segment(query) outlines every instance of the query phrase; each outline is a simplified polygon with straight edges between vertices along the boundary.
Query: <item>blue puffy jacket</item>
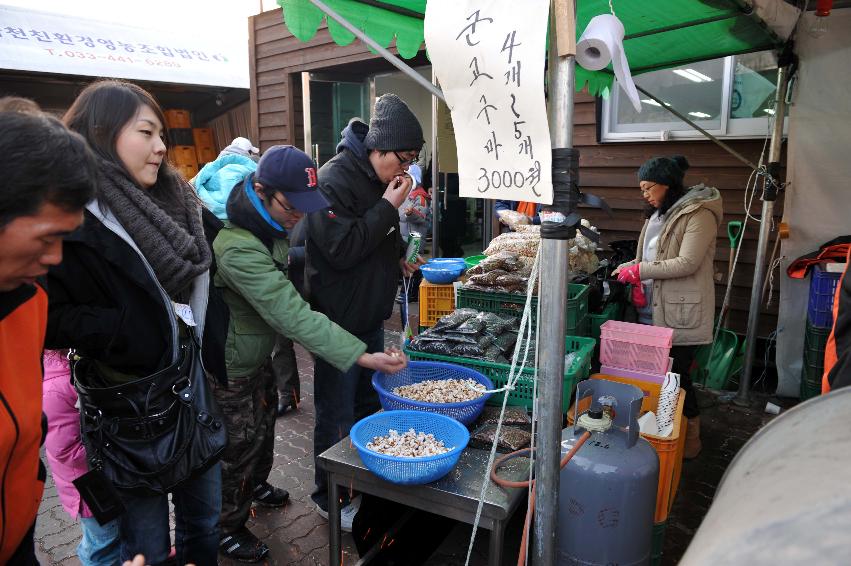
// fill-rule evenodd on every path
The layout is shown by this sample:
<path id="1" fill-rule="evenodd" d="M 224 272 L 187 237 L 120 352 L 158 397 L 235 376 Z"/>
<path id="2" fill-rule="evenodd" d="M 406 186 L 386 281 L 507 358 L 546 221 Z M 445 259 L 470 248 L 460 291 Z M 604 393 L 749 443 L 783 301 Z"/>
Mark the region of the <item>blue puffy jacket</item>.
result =
<path id="1" fill-rule="evenodd" d="M 248 157 L 234 154 L 219 155 L 216 160 L 205 165 L 194 179 L 194 186 L 200 198 L 211 212 L 221 220 L 227 220 L 226 205 L 231 190 L 257 169 L 257 163 Z"/>

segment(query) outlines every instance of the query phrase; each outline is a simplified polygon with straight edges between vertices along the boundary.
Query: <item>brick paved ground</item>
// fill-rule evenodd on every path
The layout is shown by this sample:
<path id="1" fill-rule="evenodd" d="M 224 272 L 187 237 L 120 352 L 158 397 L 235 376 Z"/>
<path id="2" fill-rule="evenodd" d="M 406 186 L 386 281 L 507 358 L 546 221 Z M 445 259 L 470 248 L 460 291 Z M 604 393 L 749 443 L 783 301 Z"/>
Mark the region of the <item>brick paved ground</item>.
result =
<path id="1" fill-rule="evenodd" d="M 275 449 L 275 464 L 269 482 L 287 489 L 291 495 L 290 505 L 280 510 L 259 509 L 248 526 L 271 547 L 269 565 L 324 565 L 328 563 L 327 524 L 314 510 L 309 495 L 313 485 L 312 433 L 314 415 L 312 378 L 313 364 L 309 355 L 299 347 L 297 351 L 302 384 L 302 401 L 298 410 L 278 419 Z M 682 480 L 669 522 L 665 542 L 663 564 L 675 564 L 683 553 L 711 503 L 715 488 L 730 460 L 746 441 L 769 417 L 760 410 L 765 404 L 765 396 L 757 396 L 751 409 L 742 409 L 727 403 L 718 403 L 716 395 L 700 392 L 701 405 L 707 405 L 702 415 L 704 450 L 698 459 L 684 464 Z M 79 528 L 63 511 L 50 477 L 39 514 L 36 533 L 37 553 L 43 565 L 79 565 L 74 552 L 81 536 Z M 471 527 L 459 524 L 430 559 L 429 566 L 463 566 L 470 537 Z M 519 544 L 522 516 L 517 512 L 506 533 L 506 564 L 513 563 Z M 471 563 L 477 566 L 486 563 L 488 533 L 482 531 L 478 537 Z M 400 326 L 398 313 L 387 322 L 386 344 L 398 344 Z M 351 537 L 344 534 L 344 564 L 355 564 L 357 557 Z M 411 324 L 418 324 L 415 312 Z"/>

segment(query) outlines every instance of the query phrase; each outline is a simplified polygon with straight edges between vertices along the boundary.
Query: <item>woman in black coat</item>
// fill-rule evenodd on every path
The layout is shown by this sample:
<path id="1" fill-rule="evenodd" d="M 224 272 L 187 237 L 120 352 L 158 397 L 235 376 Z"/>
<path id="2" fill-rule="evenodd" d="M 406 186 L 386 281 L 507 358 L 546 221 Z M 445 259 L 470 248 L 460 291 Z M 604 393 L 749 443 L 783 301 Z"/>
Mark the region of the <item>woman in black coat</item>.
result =
<path id="1" fill-rule="evenodd" d="M 202 358 L 207 375 L 225 381 L 223 344 L 227 326 L 227 310 L 210 281 L 214 267 L 210 244 L 220 224 L 201 204 L 191 188 L 166 162 L 167 132 L 163 112 L 151 95 L 136 85 L 120 81 L 101 81 L 86 87 L 63 118 L 67 126 L 85 137 L 99 159 L 99 182 L 96 200 L 86 206 L 84 225 L 65 239 L 63 263 L 49 272 L 48 348 L 73 348 L 80 359 L 74 371 L 84 416 L 82 423 L 90 465 L 100 481 L 115 478 L 110 452 L 129 447 L 137 458 L 134 469 L 150 469 L 150 473 L 139 473 L 137 486 L 118 485 L 117 494 L 126 509 L 121 517 L 121 559 L 126 560 L 141 552 L 151 565 L 166 561 L 170 549 L 168 493 L 172 495 L 176 520 L 175 541 L 178 563 L 213 564 L 217 563 L 218 523 L 221 501 L 221 477 L 215 440 L 199 450 L 196 435 L 191 447 L 177 455 L 187 465 L 160 473 L 163 453 L 153 453 L 156 439 L 166 438 L 186 422 L 179 392 L 202 398 L 204 379 L 186 380 L 186 374 L 144 379 L 173 365 L 180 359 Z M 217 437 L 216 408 L 210 405 L 208 413 L 192 413 L 191 425 L 209 427 L 208 439 Z M 168 391 L 159 400 L 147 395 L 134 395 L 134 385 L 173 380 L 158 386 Z M 97 434 L 109 422 L 113 444 L 124 443 L 116 448 Z M 86 387 L 106 392 L 97 402 L 86 396 Z M 156 484 L 169 475 L 169 484 Z"/>

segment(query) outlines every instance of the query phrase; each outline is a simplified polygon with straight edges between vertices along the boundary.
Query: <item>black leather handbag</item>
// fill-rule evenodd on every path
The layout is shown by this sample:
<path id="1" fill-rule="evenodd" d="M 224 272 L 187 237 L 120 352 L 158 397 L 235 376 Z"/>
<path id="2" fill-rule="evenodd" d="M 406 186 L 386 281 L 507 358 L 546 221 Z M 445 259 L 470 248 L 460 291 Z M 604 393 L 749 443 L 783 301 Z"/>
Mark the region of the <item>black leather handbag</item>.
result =
<path id="1" fill-rule="evenodd" d="M 116 488 L 156 494 L 166 493 L 212 466 L 218 461 L 225 447 L 227 439 L 223 418 L 215 402 L 202 366 L 199 347 L 192 339 L 182 342 L 177 362 L 153 374 L 130 382 L 100 387 L 105 381 L 98 375 L 96 365 L 86 357 L 76 360 L 73 365 L 73 379 L 80 401 L 82 438 L 91 470 L 101 470 Z"/>

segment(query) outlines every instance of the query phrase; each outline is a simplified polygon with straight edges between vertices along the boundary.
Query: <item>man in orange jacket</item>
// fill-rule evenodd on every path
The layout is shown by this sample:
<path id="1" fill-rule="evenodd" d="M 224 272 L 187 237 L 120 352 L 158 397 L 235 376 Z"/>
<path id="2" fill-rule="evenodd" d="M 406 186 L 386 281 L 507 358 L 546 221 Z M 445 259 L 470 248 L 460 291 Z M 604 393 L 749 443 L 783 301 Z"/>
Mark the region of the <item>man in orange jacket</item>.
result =
<path id="1" fill-rule="evenodd" d="M 63 236 L 76 229 L 82 221 L 84 205 L 93 198 L 96 179 L 95 159 L 82 137 L 69 131 L 56 119 L 47 115 L 0 111 L 0 170 L 4 176 L 0 184 L 0 564 L 38 565 L 34 554 L 33 533 L 46 472 L 39 458 L 39 447 L 43 438 L 42 405 L 42 353 L 47 317 L 47 296 L 40 280 L 51 266 L 61 262 Z"/>

